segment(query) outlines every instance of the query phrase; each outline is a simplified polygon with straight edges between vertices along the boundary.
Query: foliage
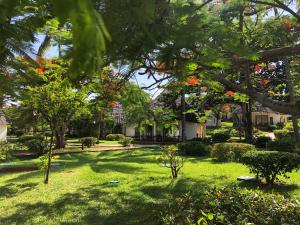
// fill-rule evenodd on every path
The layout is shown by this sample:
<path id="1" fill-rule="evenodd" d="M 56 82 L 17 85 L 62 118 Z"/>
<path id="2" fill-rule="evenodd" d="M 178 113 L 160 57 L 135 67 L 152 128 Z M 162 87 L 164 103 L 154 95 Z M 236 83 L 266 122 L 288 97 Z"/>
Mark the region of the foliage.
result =
<path id="1" fill-rule="evenodd" d="M 211 146 L 208 145 L 203 142 L 199 141 L 186 141 L 188 142 L 180 143 L 178 145 L 178 151 L 179 155 L 192 156 L 205 156 L 210 154 Z"/>
<path id="2" fill-rule="evenodd" d="M 277 179 L 278 181 L 278 176 L 282 175 L 286 178 L 290 178 L 286 174 L 293 171 L 293 170 L 297 170 L 300 166 L 300 157 L 299 155 L 286 152 L 272 152 L 266 151 L 262 152 L 256 151 L 252 151 L 243 155 L 241 162 L 249 167 L 250 171 L 258 176 L 256 177 L 261 177 L 265 179 L 267 184 L 273 184 Z"/>
<path id="3" fill-rule="evenodd" d="M 170 146 L 167 146 L 162 149 L 162 153 L 160 157 L 159 158 L 159 162 L 163 164 L 163 166 L 164 166 L 171 169 L 171 174 L 173 179 L 176 179 L 180 170 L 183 166 L 184 164 L 184 160 L 183 158 L 179 156 L 177 146 L 173 145 L 168 145 Z"/>
<path id="4" fill-rule="evenodd" d="M 125 137 L 121 139 L 120 142 L 124 147 L 132 146 L 131 145 L 133 141 L 133 138 L 129 137 Z"/>
<path id="5" fill-rule="evenodd" d="M 247 190 L 234 187 L 227 187 L 220 189 L 211 189 L 200 194 L 190 193 L 183 195 L 179 197 L 173 196 L 169 198 L 169 202 L 161 209 L 162 215 L 160 219 L 162 224 L 171 225 L 198 224 L 208 225 L 212 224 L 225 225 L 229 224 L 234 225 L 246 224 L 275 225 L 287 224 L 292 225 L 297 225 L 300 218 L 300 204 L 295 200 L 289 199 L 277 194 L 267 194 L 261 191 L 254 190 Z"/>
<path id="6" fill-rule="evenodd" d="M 9 143 L 4 141 L 0 141 L 0 161 L 4 160 L 5 161 L 9 159 L 10 159 L 12 150 L 13 150 L 13 145 Z"/>
<path id="7" fill-rule="evenodd" d="M 299 149 L 297 144 L 293 137 L 286 137 L 284 138 L 283 138 L 269 142 L 267 145 L 267 149 L 270 150 L 274 151 L 289 152 L 294 152 L 298 150 Z"/>
<path id="8" fill-rule="evenodd" d="M 188 141 L 192 141 L 201 142 L 205 144 L 211 144 L 212 142 L 212 141 L 211 137 L 206 137 L 202 138 L 194 138 Z"/>
<path id="9" fill-rule="evenodd" d="M 29 149 L 27 150 L 37 153 L 39 155 L 44 155 L 42 154 L 46 153 L 48 146 L 48 142 L 45 140 L 38 139 L 32 138 L 34 139 L 31 139 L 24 141 L 24 145 Z"/>
<path id="10" fill-rule="evenodd" d="M 96 143 L 97 139 L 93 137 L 84 137 L 80 139 L 80 141 L 82 145 L 82 150 L 84 147 L 85 146 L 89 148 L 92 146 L 94 146 Z"/>
<path id="11" fill-rule="evenodd" d="M 212 142 L 215 143 L 221 142 L 225 142 L 230 139 L 231 136 L 230 131 L 231 130 L 227 129 L 221 128 L 222 129 L 218 129 L 214 130 L 211 136 L 212 136 Z"/>
<path id="12" fill-rule="evenodd" d="M 276 139 L 289 138 L 291 137 L 291 131 L 290 131 L 286 129 L 278 129 L 280 130 L 275 130 L 273 131 L 276 138 Z"/>
<path id="13" fill-rule="evenodd" d="M 266 148 L 268 143 L 272 141 L 272 139 L 270 137 L 266 136 L 259 136 L 255 139 L 255 143 L 256 147 L 261 148 Z"/>
<path id="14" fill-rule="evenodd" d="M 45 139 L 45 137 L 43 135 L 39 134 L 35 134 L 33 135 L 25 135 L 21 136 L 18 138 L 18 142 L 23 143 L 27 142 L 28 141 L 35 139 L 37 140 L 44 141 Z"/>
<path id="15" fill-rule="evenodd" d="M 126 137 L 122 134 L 109 134 L 106 136 L 106 140 L 113 141 L 120 141 L 124 139 Z"/>
<path id="16" fill-rule="evenodd" d="M 212 157 L 216 158 L 216 160 L 221 162 L 236 161 L 238 162 L 242 157 L 243 154 L 249 151 L 254 151 L 255 149 L 255 147 L 254 146 L 250 144 L 240 143 L 220 143 L 213 145 L 212 153 Z"/>

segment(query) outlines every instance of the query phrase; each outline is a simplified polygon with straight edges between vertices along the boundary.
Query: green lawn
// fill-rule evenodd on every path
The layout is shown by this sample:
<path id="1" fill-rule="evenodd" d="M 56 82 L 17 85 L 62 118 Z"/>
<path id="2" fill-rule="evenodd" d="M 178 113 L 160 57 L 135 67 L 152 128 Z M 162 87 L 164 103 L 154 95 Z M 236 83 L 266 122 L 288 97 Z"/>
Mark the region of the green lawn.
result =
<path id="1" fill-rule="evenodd" d="M 99 144 L 102 145 L 118 145 L 119 143 L 119 141 L 113 141 L 103 140 L 99 140 Z M 80 143 L 80 139 L 78 138 L 70 138 L 72 139 L 67 139 L 66 142 L 69 143 Z"/>
<path id="2" fill-rule="evenodd" d="M 156 219 L 162 209 L 161 204 L 172 195 L 179 195 L 186 192 L 206 189 L 210 187 L 237 184 L 244 185 L 236 181 L 236 177 L 242 175 L 249 175 L 248 169 L 239 163 L 216 163 L 209 158 L 188 158 L 182 171 L 177 181 L 172 181 L 169 176 L 169 169 L 160 166 L 157 162 L 158 149 L 135 150 L 130 156 L 127 151 L 119 151 L 100 153 L 85 153 L 69 155 L 65 155 L 55 161 L 62 164 L 53 168 L 50 178 L 50 183 L 46 186 L 42 183 L 43 173 L 39 171 L 24 173 L 0 174 L 0 224 L 83 224 L 129 224 L 146 225 L 157 224 Z M 275 191 L 289 194 L 296 198 L 300 197 L 300 172 L 294 172 L 286 185 L 277 187 Z M 110 184 L 111 180 L 119 180 L 121 184 Z M 257 188 L 255 185 L 250 188 Z"/>

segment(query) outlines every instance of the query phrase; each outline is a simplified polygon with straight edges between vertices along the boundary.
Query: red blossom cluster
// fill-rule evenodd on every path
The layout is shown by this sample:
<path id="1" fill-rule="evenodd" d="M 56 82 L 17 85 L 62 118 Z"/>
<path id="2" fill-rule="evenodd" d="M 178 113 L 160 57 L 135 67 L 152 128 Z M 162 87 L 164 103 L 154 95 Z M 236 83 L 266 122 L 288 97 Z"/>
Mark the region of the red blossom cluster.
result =
<path id="1" fill-rule="evenodd" d="M 225 95 L 229 97 L 231 97 L 236 93 L 233 91 L 229 90 L 227 91 L 226 91 Z"/>
<path id="2" fill-rule="evenodd" d="M 197 86 L 200 82 L 200 80 L 194 75 L 192 76 L 190 76 L 187 81 L 187 85 L 190 86 Z"/>

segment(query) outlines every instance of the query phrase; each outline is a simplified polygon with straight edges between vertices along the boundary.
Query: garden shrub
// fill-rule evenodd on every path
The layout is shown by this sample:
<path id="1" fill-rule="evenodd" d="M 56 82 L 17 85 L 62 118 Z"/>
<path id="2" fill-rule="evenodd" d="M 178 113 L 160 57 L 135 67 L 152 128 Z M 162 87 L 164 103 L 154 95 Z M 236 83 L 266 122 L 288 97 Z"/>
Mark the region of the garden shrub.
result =
<path id="1" fill-rule="evenodd" d="M 256 151 L 255 146 L 251 145 L 252 144 L 240 143 L 217 143 L 219 144 L 215 144 L 212 149 L 212 157 L 216 158 L 216 160 L 221 162 L 238 161 L 240 160 L 243 154 L 249 151 Z"/>
<path id="2" fill-rule="evenodd" d="M 90 147 L 95 145 L 97 141 L 97 139 L 93 137 L 84 137 L 80 139 L 81 145 L 82 143 L 82 148 L 83 150 L 85 145 L 87 147 L 90 148 Z"/>
<path id="3" fill-rule="evenodd" d="M 174 179 L 176 179 L 180 170 L 183 166 L 184 162 L 184 159 L 178 155 L 178 147 L 175 145 L 168 145 L 170 146 L 163 147 L 162 150 L 163 150 L 161 155 L 158 159 L 161 164 L 162 162 L 162 165 L 168 168 L 170 168 L 172 177 Z"/>
<path id="4" fill-rule="evenodd" d="M 213 143 L 224 142 L 225 142 L 231 138 L 231 133 L 230 135 L 231 130 L 230 129 L 226 129 L 222 128 L 221 129 L 217 129 L 213 131 L 211 137 L 212 135 L 212 139 Z"/>
<path id="5" fill-rule="evenodd" d="M 208 145 L 202 142 L 196 141 L 187 141 L 189 142 L 179 143 L 178 146 L 178 151 L 180 155 L 191 156 L 205 156 L 210 154 L 211 146 Z"/>
<path id="6" fill-rule="evenodd" d="M 291 152 L 295 152 L 298 149 L 297 144 L 293 138 L 291 137 L 287 138 L 283 138 L 269 142 L 267 145 L 267 149 L 273 151 Z"/>
<path id="7" fill-rule="evenodd" d="M 261 191 L 255 190 L 248 190 L 235 187 L 227 187 L 220 189 L 212 189 L 198 193 L 191 193 L 185 194 L 179 197 L 170 196 L 167 200 L 167 203 L 162 205 L 161 213 L 158 224 L 171 225 L 200 224 L 235 225 L 255 224 L 258 225 L 280 225 L 284 224 L 289 225 L 298 225 L 300 220 L 300 203 L 296 200 L 290 199 L 278 194 L 267 194 Z"/>
<path id="8" fill-rule="evenodd" d="M 26 141 L 25 140 L 24 144 L 28 149 L 30 151 L 37 153 L 38 155 L 42 155 L 42 154 L 46 153 L 48 145 L 47 141 L 39 139 L 30 139 Z"/>
<path id="9" fill-rule="evenodd" d="M 109 134 L 106 136 L 106 140 L 113 141 L 120 141 L 126 137 L 122 134 Z"/>
<path id="10" fill-rule="evenodd" d="M 207 137 L 203 138 L 194 138 L 188 141 L 190 141 L 201 142 L 205 144 L 211 144 L 212 143 L 212 139 L 210 137 Z"/>
<path id="11" fill-rule="evenodd" d="M 11 153 L 13 149 L 13 145 L 9 143 L 4 141 L 0 141 L 0 161 L 4 160 L 2 161 L 4 161 L 8 160 L 11 156 Z"/>
<path id="12" fill-rule="evenodd" d="M 126 137 L 124 138 L 119 142 L 125 147 L 131 146 L 132 142 L 133 142 L 133 138 L 129 137 Z"/>
<path id="13" fill-rule="evenodd" d="M 27 142 L 27 141 L 35 139 L 35 140 L 39 140 L 43 141 L 45 140 L 45 136 L 44 136 L 40 134 L 36 134 L 34 135 L 24 135 L 18 138 L 18 142 L 23 143 Z"/>
<path id="14" fill-rule="evenodd" d="M 252 173 L 256 174 L 257 177 L 265 178 L 267 184 L 273 184 L 279 175 L 285 176 L 283 177 L 288 178 L 287 173 L 294 171 L 292 170 L 297 170 L 300 166 L 300 156 L 296 154 L 285 152 L 260 151 L 259 151 L 252 151 L 247 153 L 242 156 L 241 162 L 249 168 Z"/>
<path id="15" fill-rule="evenodd" d="M 261 148 L 266 148 L 268 143 L 272 141 L 272 139 L 270 137 L 266 136 L 260 136 L 256 138 L 255 143 L 256 147 Z"/>
<path id="16" fill-rule="evenodd" d="M 289 130 L 283 129 L 279 129 L 281 130 L 275 130 L 273 131 L 276 138 L 276 139 L 289 138 L 291 137 L 291 134 Z"/>

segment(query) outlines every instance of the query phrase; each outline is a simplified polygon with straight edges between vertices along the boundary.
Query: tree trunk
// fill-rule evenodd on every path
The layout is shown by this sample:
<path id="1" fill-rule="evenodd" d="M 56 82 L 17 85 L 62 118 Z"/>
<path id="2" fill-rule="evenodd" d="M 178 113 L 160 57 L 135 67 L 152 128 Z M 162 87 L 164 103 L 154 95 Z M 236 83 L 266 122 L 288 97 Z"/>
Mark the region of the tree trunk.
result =
<path id="1" fill-rule="evenodd" d="M 104 129 L 104 114 L 102 109 L 100 109 L 99 112 L 99 119 L 98 134 L 98 139 L 102 139 L 100 138 L 104 139 L 105 138 Z"/>
<path id="2" fill-rule="evenodd" d="M 48 184 L 50 171 L 51 163 L 52 154 L 52 150 L 54 135 L 54 131 L 52 127 L 51 136 L 49 150 L 48 156 L 48 160 L 47 167 L 44 180 L 44 184 Z"/>
<path id="3" fill-rule="evenodd" d="M 185 113 L 186 109 L 185 94 L 185 90 L 182 90 L 181 95 L 181 123 L 182 137 L 182 141 L 185 141 L 186 139 L 186 117 Z"/>
<path id="4" fill-rule="evenodd" d="M 295 104 L 296 102 L 295 98 L 294 83 L 294 79 L 291 73 L 290 68 L 289 62 L 287 58 L 284 59 L 285 65 L 285 71 L 287 80 L 287 84 L 289 92 L 289 101 L 291 104 Z M 300 144 L 299 126 L 298 123 L 298 116 L 294 115 L 292 115 L 292 119 L 294 134 L 295 141 L 299 144 Z"/>
<path id="5" fill-rule="evenodd" d="M 56 142 L 55 149 L 60 149 L 65 148 L 65 130 L 64 126 L 60 126 L 59 128 L 55 130 Z"/>

